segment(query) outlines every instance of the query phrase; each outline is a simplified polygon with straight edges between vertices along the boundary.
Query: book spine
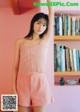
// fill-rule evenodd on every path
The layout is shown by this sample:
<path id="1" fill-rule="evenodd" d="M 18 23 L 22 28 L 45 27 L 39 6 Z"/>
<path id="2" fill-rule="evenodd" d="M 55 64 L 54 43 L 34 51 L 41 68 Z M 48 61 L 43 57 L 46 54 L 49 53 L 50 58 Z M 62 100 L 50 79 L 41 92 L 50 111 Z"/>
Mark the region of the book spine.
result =
<path id="1" fill-rule="evenodd" d="M 57 71 L 60 71 L 60 46 L 57 46 Z"/>
<path id="2" fill-rule="evenodd" d="M 54 71 L 57 71 L 57 60 L 56 62 L 57 56 L 57 47 L 56 49 L 57 45 L 55 43 L 54 45 Z"/>
<path id="3" fill-rule="evenodd" d="M 65 71 L 65 46 L 60 46 L 60 71 Z"/>
<path id="4" fill-rule="evenodd" d="M 74 71 L 74 65 L 73 54 L 73 49 L 70 49 L 70 61 L 71 71 Z"/>
<path id="5" fill-rule="evenodd" d="M 72 35 L 75 36 L 76 35 L 75 32 L 75 22 L 76 18 L 74 17 L 72 17 Z"/>
<path id="6" fill-rule="evenodd" d="M 71 19 L 69 15 L 68 16 L 68 36 L 72 35 L 70 34 L 71 32 Z"/>
<path id="7" fill-rule="evenodd" d="M 59 16 L 55 16 L 55 34 L 58 35 L 59 35 Z"/>
<path id="8" fill-rule="evenodd" d="M 74 70 L 77 71 L 77 64 L 76 53 L 76 49 L 73 49 L 73 53 L 74 65 Z"/>
<path id="9" fill-rule="evenodd" d="M 59 20 L 59 35 L 62 36 L 62 19 L 60 15 Z"/>
<path id="10" fill-rule="evenodd" d="M 78 24 L 78 19 L 76 19 L 75 22 L 75 32 L 76 34 L 74 35 L 78 35 L 79 30 L 78 32 L 79 29 L 78 26 L 79 22 Z"/>
<path id="11" fill-rule="evenodd" d="M 62 23 L 62 35 L 64 35 L 64 16 L 66 15 L 62 14 L 61 13 Z"/>
<path id="12" fill-rule="evenodd" d="M 79 51 L 79 72 L 80 70 L 80 49 Z"/>
<path id="13" fill-rule="evenodd" d="M 66 59 L 66 71 L 70 71 L 70 57 L 69 48 L 67 46 L 65 50 L 66 57 L 65 61 Z"/>
<path id="14" fill-rule="evenodd" d="M 80 34 L 80 17 L 79 19 L 79 36 Z"/>
<path id="15" fill-rule="evenodd" d="M 77 71 L 79 71 L 79 50 L 76 50 L 76 54 L 77 64 Z"/>

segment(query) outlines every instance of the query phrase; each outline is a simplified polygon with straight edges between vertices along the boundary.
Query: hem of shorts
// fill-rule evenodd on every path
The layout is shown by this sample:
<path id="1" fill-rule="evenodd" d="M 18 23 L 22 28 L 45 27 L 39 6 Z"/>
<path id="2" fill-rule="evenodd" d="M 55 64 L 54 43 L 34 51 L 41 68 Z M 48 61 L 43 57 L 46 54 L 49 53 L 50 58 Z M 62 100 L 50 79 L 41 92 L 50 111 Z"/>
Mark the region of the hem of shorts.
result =
<path id="1" fill-rule="evenodd" d="M 49 103 L 38 104 L 32 105 L 32 107 L 37 106 L 46 106 L 51 104 L 55 102 L 47 102 Z"/>
<path id="2" fill-rule="evenodd" d="M 31 105 L 19 104 L 17 105 L 19 106 L 30 107 Z"/>
<path id="3" fill-rule="evenodd" d="M 24 104 L 18 104 L 18 106 L 31 107 L 40 106 L 44 106 L 49 105 L 55 102 L 49 102 L 49 103 L 37 104 L 26 105 Z"/>

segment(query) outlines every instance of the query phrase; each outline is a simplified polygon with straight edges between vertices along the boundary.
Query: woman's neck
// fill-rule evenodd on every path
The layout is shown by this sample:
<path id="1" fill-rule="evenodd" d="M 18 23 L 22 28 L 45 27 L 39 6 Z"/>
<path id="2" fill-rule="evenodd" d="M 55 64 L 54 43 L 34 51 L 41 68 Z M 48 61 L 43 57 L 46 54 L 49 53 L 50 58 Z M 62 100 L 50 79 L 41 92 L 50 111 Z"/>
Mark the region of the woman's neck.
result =
<path id="1" fill-rule="evenodd" d="M 32 35 L 33 41 L 35 41 L 39 39 L 39 35 L 35 34 Z"/>

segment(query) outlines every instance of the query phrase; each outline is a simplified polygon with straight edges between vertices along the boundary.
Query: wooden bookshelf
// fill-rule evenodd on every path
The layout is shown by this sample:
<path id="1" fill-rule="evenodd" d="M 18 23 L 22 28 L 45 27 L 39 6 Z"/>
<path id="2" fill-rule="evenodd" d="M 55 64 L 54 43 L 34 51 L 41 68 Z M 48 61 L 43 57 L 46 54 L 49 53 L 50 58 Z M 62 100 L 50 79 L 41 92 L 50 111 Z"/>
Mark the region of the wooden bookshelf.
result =
<path id="1" fill-rule="evenodd" d="M 55 72 L 54 73 L 54 79 L 55 85 L 60 85 L 60 83 L 59 82 L 61 77 L 62 77 L 66 80 L 71 79 L 77 79 L 77 81 L 80 77 L 80 71 L 67 71 L 63 72 L 57 71 Z M 58 45 L 60 40 L 60 45 L 63 44 L 61 45 L 66 45 L 64 44 L 68 41 L 70 41 L 68 42 L 73 41 L 73 43 L 76 41 L 80 41 L 80 34 L 78 35 L 73 36 L 72 33 L 73 34 L 71 27 L 70 28 L 70 33 L 68 33 L 72 35 L 67 36 L 69 35 L 62 35 L 63 36 L 58 35 L 54 35 L 54 39 L 54 43 L 57 44 L 58 42 Z M 56 15 L 61 16 L 61 14 L 64 14 L 65 16 L 70 15 L 71 22 L 72 22 L 72 17 L 75 17 L 74 21 L 75 20 L 79 18 L 80 18 L 80 11 L 76 12 L 77 11 L 71 11 L 65 10 L 67 11 L 62 10 L 64 11 L 58 11 L 53 14 L 56 16 L 58 16 Z M 66 28 L 65 30 L 66 26 L 64 26 L 64 34 L 65 34 Z M 55 34 L 57 32 L 53 33 Z M 65 19 L 64 22 L 66 21 Z M 71 24 L 72 26 L 72 23 L 70 23 Z M 79 85 L 80 85 L 80 84 L 76 84 Z M 59 31 L 58 33 L 60 33 Z"/>
<path id="2" fill-rule="evenodd" d="M 54 36 L 54 41 L 63 41 L 61 40 L 66 41 L 76 41 L 80 40 L 80 36 Z"/>
<path id="3" fill-rule="evenodd" d="M 78 71 L 69 71 L 71 72 L 67 71 L 65 72 L 54 72 L 54 76 L 80 76 L 80 72 Z"/>

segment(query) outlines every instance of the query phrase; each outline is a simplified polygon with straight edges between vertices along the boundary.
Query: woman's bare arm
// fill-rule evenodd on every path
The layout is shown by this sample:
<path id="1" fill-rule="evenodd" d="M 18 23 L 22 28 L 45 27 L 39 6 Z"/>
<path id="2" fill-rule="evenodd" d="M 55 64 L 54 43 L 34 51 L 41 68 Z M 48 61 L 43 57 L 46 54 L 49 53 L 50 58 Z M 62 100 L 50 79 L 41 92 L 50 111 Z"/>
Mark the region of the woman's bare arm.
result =
<path id="1" fill-rule="evenodd" d="M 49 19 L 48 30 L 45 36 L 47 37 L 45 38 L 50 38 L 52 34 L 53 37 L 54 25 L 54 15 L 53 6 L 48 6 L 48 13 L 49 11 L 48 17 Z M 53 2 L 51 0 L 47 0 L 47 4 L 49 2 Z"/>
<path id="2" fill-rule="evenodd" d="M 12 84 L 13 88 L 13 93 L 16 93 L 16 87 L 17 81 L 17 77 L 19 66 L 19 62 L 20 54 L 19 56 L 20 52 L 20 41 L 21 43 L 20 39 L 18 39 L 15 44 L 14 55 L 14 60 L 12 73 L 12 77 L 13 85 Z"/>

